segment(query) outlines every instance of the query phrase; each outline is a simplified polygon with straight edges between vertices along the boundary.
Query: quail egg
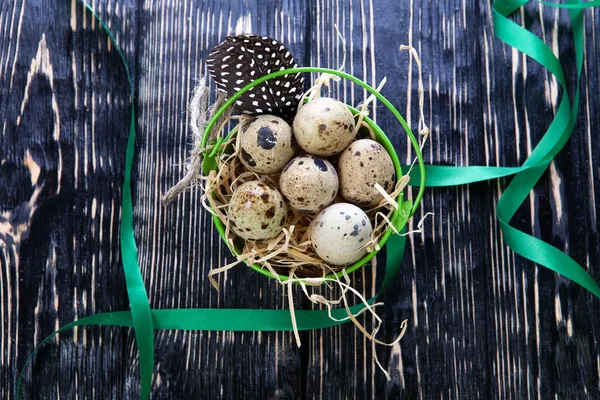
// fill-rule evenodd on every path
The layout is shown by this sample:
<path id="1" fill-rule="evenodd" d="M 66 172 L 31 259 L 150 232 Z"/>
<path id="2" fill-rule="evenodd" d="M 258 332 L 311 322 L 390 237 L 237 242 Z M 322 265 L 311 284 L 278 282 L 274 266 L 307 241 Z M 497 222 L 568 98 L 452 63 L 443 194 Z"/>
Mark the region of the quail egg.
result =
<path id="1" fill-rule="evenodd" d="M 329 156 L 334 155 L 342 151 L 353 139 L 353 132 L 355 127 L 355 123 L 353 115 L 345 104 L 337 100 L 330 98 L 317 98 L 308 102 L 299 109 L 293 123 L 293 132 L 299 146 L 307 152 L 313 154 L 323 156 Z"/>
<path id="2" fill-rule="evenodd" d="M 253 172 L 268 174 L 276 173 L 281 170 L 294 155 L 293 136 L 291 128 L 284 120 L 279 117 L 271 115 L 260 115 L 240 122 L 240 159 L 247 169 Z"/>
<path id="3" fill-rule="evenodd" d="M 374 186 L 376 182 L 388 193 L 393 192 L 396 178 L 394 165 L 390 156 L 380 143 L 370 139 L 361 139 L 350 144 L 340 156 L 338 163 L 338 168 L 340 183 L 340 194 L 347 201 L 362 207 L 372 207 L 379 203 L 383 197 Z"/>
<path id="4" fill-rule="evenodd" d="M 361 259 L 367 252 L 365 245 L 370 239 L 372 232 L 372 225 L 367 215 L 357 206 L 347 203 L 337 203 L 328 207 L 319 213 L 313 221 L 310 228 L 310 235 L 312 246 L 317 254 L 326 262 L 332 265 L 349 265 Z"/>
<path id="5" fill-rule="evenodd" d="M 287 211 L 283 198 L 279 191 L 259 181 L 250 181 L 239 186 L 234 192 L 230 200 L 228 211 L 228 216 L 230 220 L 230 226 L 233 232 L 242 238 L 248 240 L 267 240 L 276 237 L 280 232 L 286 221 Z"/>
<path id="6" fill-rule="evenodd" d="M 319 211 L 331 203 L 337 194 L 338 190 L 338 175 L 333 165 L 327 160 L 314 156 L 300 156 L 291 160 L 284 168 L 280 178 L 280 189 L 282 193 L 288 200 L 293 209 L 303 212 L 310 213 Z"/>

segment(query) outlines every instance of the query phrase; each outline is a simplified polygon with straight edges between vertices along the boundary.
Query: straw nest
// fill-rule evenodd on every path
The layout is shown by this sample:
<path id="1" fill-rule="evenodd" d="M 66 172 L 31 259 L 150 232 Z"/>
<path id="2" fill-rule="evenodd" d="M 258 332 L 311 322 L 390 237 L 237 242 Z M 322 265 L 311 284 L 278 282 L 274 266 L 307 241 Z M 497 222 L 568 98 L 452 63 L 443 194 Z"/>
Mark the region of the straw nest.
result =
<path id="1" fill-rule="evenodd" d="M 230 220 L 227 214 L 230 200 L 236 188 L 246 182 L 258 180 L 279 190 L 279 174 L 264 175 L 248 171 L 238 158 L 239 140 L 236 127 L 229 140 L 223 142 L 216 158 L 217 169 L 209 172 L 204 185 L 203 206 L 220 220 L 226 228 L 225 233 L 229 247 L 242 249 L 234 263 L 211 271 L 211 276 L 230 268 L 243 261 L 249 264 L 256 264 L 275 274 L 300 278 L 318 278 L 340 271 L 345 267 L 329 265 L 312 249 L 309 234 L 309 226 L 318 213 L 309 214 L 298 212 L 288 205 L 288 216 L 281 233 L 274 239 L 262 242 L 242 239 L 236 236 L 230 228 Z M 365 245 L 368 253 L 379 250 L 378 242 L 387 229 L 395 229 L 390 221 L 391 215 L 399 207 L 395 200 L 406 185 L 408 177 L 403 175 L 398 181 L 393 192 L 389 194 L 379 187 L 383 198 L 378 205 L 370 209 L 364 210 L 372 223 L 373 231 L 370 239 Z M 374 133 L 363 120 L 364 111 L 356 116 L 358 120 L 354 138 L 369 137 L 376 140 Z M 338 195 L 333 203 L 345 201 Z"/>

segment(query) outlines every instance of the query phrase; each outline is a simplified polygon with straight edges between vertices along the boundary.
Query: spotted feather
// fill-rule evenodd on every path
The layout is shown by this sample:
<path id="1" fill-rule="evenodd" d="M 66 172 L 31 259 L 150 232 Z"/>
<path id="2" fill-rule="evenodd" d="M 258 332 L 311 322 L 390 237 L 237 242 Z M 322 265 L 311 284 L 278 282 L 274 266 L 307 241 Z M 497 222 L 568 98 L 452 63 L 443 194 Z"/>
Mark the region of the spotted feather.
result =
<path id="1" fill-rule="evenodd" d="M 232 96 L 244 86 L 260 77 L 275 71 L 293 68 L 298 66 L 289 50 L 277 40 L 265 36 L 249 35 L 242 36 L 228 36 L 225 40 L 213 49 L 206 61 L 208 70 L 216 83 L 218 90 L 226 92 L 228 96 Z M 293 117 L 302 94 L 303 76 L 299 73 L 271 79 L 251 89 L 236 101 L 235 108 L 239 111 L 252 115 L 256 115 L 265 113 L 279 115 L 286 119 Z"/>

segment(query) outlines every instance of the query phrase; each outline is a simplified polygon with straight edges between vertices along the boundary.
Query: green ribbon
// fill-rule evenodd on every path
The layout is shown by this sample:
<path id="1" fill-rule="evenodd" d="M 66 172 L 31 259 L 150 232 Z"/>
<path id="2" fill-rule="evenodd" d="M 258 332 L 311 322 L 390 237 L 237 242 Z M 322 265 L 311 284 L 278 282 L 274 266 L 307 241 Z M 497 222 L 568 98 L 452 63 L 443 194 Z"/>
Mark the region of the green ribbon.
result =
<path id="1" fill-rule="evenodd" d="M 121 211 L 120 239 L 123 267 L 131 311 L 132 325 L 135 329 L 136 340 L 139 351 L 141 380 L 142 387 L 141 398 L 145 399 L 149 397 L 154 361 L 154 351 L 153 320 L 146 290 L 138 263 L 138 253 L 133 230 L 133 206 L 131 192 L 131 176 L 135 146 L 135 114 L 133 86 L 129 69 L 125 56 L 109 28 L 100 18 L 91 6 L 84 2 L 86 7 L 101 25 L 115 47 L 124 66 L 129 86 L 131 102 L 131 113 L 130 130 L 127 143 Z M 28 358 L 18 379 L 17 386 L 17 398 L 20 398 L 20 389 L 24 370 L 31 361 L 35 353 L 39 347 L 60 332 L 75 326 L 111 324 L 113 316 L 109 313 L 85 318 L 64 326 L 47 337 L 37 346 Z"/>
<path id="2" fill-rule="evenodd" d="M 513 179 L 499 199 L 496 210 L 498 219 L 505 243 L 516 253 L 536 263 L 546 267 L 572 280 L 600 298 L 600 288 L 587 271 L 571 258 L 557 248 L 511 226 L 510 221 L 554 158 L 565 145 L 572 133 L 578 113 L 580 93 L 580 81 L 583 62 L 584 47 L 583 36 L 583 8 L 600 5 L 600 1 L 586 3 L 558 4 L 544 3 L 569 9 L 576 55 L 577 83 L 573 104 L 569 101 L 567 84 L 562 66 L 552 51 L 543 41 L 521 26 L 506 18 L 529 0 L 505 0 L 495 2 L 492 7 L 495 34 L 501 40 L 531 57 L 553 74 L 564 90 L 555 117 L 541 140 L 521 167 L 468 167 L 426 166 L 427 185 L 436 187 L 461 185 L 514 175 Z M 420 179 L 419 170 L 411 174 L 411 184 Z"/>
<path id="3" fill-rule="evenodd" d="M 509 225 L 510 221 L 553 159 L 563 147 L 572 133 L 578 112 L 580 92 L 579 85 L 583 61 L 583 9 L 600 5 L 600 0 L 583 3 L 571 1 L 567 4 L 542 3 L 548 5 L 569 9 L 576 52 L 577 74 L 577 87 L 573 104 L 569 101 L 567 87 L 562 66 L 549 47 L 529 31 L 507 18 L 529 0 L 497 0 L 493 5 L 494 32 L 499 39 L 534 59 L 551 72 L 563 88 L 562 98 L 553 121 L 542 139 L 521 167 L 464 167 L 430 166 L 426 168 L 427 186 L 434 187 L 460 185 L 514 175 L 513 179 L 504 192 L 497 205 L 497 214 L 505 242 L 513 251 L 570 279 L 600 298 L 600 289 L 584 268 L 558 249 Z M 133 210 L 130 185 L 135 141 L 135 126 L 132 83 L 126 61 L 112 34 L 90 6 L 85 5 L 100 23 L 109 36 L 124 64 L 131 91 L 132 115 L 127 150 L 122 204 L 121 243 L 124 270 L 131 311 L 96 314 L 67 324 L 44 339 L 26 360 L 17 383 L 17 395 L 19 399 L 23 374 L 38 349 L 58 333 L 79 326 L 102 325 L 134 328 L 140 357 L 141 388 L 140 399 L 147 399 L 150 393 L 154 354 L 153 331 L 157 329 L 251 331 L 292 331 L 291 319 L 288 310 L 240 309 L 185 309 L 151 310 L 138 263 L 133 227 Z M 384 280 L 376 295 L 367 302 L 372 305 L 383 290 L 388 287 L 400 269 L 406 241 L 404 236 L 393 236 L 386 245 L 387 259 Z M 329 318 L 327 310 L 296 310 L 296 315 L 299 331 L 331 327 L 343 323 Z M 334 318 L 339 319 L 346 317 L 346 309 L 336 309 L 331 311 Z M 420 170 L 411 174 L 411 184 L 420 180 Z M 360 311 L 365 305 L 359 304 L 351 308 L 353 313 Z"/>
<path id="4" fill-rule="evenodd" d="M 568 4 L 554 3 L 542 1 L 539 1 L 539 3 L 544 5 L 561 8 L 570 9 L 584 9 L 593 7 L 598 6 L 600 5 L 600 0 L 593 0 L 593 1 L 574 3 Z"/>

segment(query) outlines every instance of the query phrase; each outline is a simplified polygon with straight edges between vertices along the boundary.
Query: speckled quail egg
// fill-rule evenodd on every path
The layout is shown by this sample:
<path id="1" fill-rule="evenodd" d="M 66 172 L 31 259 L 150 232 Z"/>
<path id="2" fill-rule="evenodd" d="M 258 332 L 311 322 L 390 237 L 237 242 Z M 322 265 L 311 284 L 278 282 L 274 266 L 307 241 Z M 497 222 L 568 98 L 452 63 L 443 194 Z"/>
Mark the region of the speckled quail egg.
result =
<path id="1" fill-rule="evenodd" d="M 396 176 L 393 162 L 390 156 L 380 143 L 370 139 L 361 139 L 350 144 L 340 156 L 338 163 L 338 170 L 340 182 L 340 194 L 347 201 L 363 207 L 369 207 L 374 206 L 384 198 L 374 186 L 377 182 L 386 192 L 391 193 L 394 189 Z"/>
<path id="2" fill-rule="evenodd" d="M 333 165 L 327 160 L 314 156 L 300 156 L 291 160 L 284 168 L 280 178 L 280 189 L 282 193 L 288 200 L 291 206 L 298 211 L 310 213 L 319 211 L 331 203 L 337 194 L 338 190 L 338 175 Z"/>
<path id="3" fill-rule="evenodd" d="M 347 203 L 337 203 L 328 207 L 319 213 L 313 221 L 310 228 L 310 235 L 312 246 L 317 254 L 326 262 L 332 265 L 349 265 L 361 259 L 367 252 L 365 245 L 370 239 L 372 232 L 372 225 L 367 215 L 357 206 Z"/>
<path id="4" fill-rule="evenodd" d="M 230 220 L 230 226 L 234 233 L 246 240 L 267 240 L 276 237 L 280 232 L 286 221 L 287 211 L 283 198 L 279 191 L 259 181 L 251 181 L 240 185 L 234 192 L 230 200 L 228 211 L 228 216 Z"/>
<path id="5" fill-rule="evenodd" d="M 294 155 L 293 136 L 291 128 L 284 120 L 279 117 L 271 115 L 260 115 L 240 122 L 240 158 L 242 162 L 248 170 L 259 173 L 270 174 L 280 171 Z"/>
<path id="6" fill-rule="evenodd" d="M 353 115 L 345 104 L 337 100 L 330 98 L 317 98 L 308 102 L 300 108 L 295 118 L 292 126 L 294 135 L 300 147 L 309 153 L 322 156 L 330 156 L 338 153 L 345 149 L 353 139 L 353 134 L 355 123 Z"/>

